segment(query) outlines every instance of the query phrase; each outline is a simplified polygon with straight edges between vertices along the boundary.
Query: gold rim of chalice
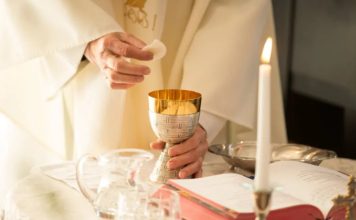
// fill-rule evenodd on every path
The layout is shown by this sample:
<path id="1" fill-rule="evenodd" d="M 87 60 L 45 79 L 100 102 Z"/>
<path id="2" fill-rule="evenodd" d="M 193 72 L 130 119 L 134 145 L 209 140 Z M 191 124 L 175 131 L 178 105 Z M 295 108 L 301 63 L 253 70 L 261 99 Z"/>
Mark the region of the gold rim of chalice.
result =
<path id="1" fill-rule="evenodd" d="M 201 94 L 197 92 L 188 90 L 172 89 L 165 89 L 163 90 L 157 90 L 149 92 L 149 110 L 156 113 L 168 115 L 183 115 L 192 114 L 196 113 L 200 111 L 201 101 Z"/>

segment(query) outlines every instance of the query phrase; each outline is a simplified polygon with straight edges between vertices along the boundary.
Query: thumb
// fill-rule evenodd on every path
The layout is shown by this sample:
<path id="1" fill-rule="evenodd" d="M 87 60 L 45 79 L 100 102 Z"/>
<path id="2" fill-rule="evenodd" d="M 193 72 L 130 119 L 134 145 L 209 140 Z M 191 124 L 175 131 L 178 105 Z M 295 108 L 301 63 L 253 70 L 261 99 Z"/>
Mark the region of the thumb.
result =
<path id="1" fill-rule="evenodd" d="M 161 140 L 158 139 L 150 143 L 150 148 L 153 149 L 158 150 L 162 150 L 164 148 L 165 142 Z"/>

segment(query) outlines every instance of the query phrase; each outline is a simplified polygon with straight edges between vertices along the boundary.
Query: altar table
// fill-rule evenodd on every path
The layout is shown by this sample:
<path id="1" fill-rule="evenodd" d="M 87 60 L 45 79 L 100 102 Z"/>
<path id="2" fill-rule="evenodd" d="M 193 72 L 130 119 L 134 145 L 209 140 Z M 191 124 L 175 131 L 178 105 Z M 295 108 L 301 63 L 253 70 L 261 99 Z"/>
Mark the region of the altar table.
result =
<path id="1" fill-rule="evenodd" d="M 77 190 L 60 181 L 45 175 L 42 170 L 37 167 L 32 170 L 31 174 L 18 183 L 9 194 L 5 208 L 4 215 L 1 219 L 8 220 L 71 220 L 77 219 L 96 220 L 98 219 L 91 205 L 85 197 Z M 219 156 L 207 152 L 203 167 L 204 176 L 212 175 L 227 172 L 233 172 L 229 165 Z M 352 160 L 343 158 L 336 158 L 323 161 L 320 166 L 323 166 L 356 176 L 356 160 Z M 146 173 L 152 167 L 153 163 L 146 167 Z"/>

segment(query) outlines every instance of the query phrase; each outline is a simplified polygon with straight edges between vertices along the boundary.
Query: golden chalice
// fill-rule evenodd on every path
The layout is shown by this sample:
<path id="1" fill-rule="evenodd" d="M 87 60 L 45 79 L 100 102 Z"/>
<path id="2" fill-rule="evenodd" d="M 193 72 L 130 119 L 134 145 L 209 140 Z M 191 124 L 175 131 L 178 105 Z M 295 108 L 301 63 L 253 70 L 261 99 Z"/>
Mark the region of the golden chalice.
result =
<path id="1" fill-rule="evenodd" d="M 156 136 L 158 137 L 166 143 L 164 149 L 158 159 L 150 176 L 151 181 L 159 183 L 165 183 L 169 178 L 178 178 L 179 169 L 175 170 L 169 170 L 166 165 L 169 159 L 168 150 L 171 146 L 182 142 L 192 136 L 198 124 L 201 101 L 201 94 L 193 91 L 173 89 L 168 89 L 164 90 L 157 90 L 149 93 L 149 117 L 151 126 Z"/>

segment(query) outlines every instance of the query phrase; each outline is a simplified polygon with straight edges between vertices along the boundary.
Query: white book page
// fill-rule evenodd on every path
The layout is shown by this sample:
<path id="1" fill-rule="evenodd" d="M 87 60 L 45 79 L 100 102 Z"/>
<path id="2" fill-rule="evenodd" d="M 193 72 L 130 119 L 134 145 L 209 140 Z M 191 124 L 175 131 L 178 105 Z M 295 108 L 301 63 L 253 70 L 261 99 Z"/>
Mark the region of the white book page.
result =
<path id="1" fill-rule="evenodd" d="M 205 198 L 215 202 L 223 206 L 241 213 L 246 212 L 253 212 L 253 193 L 252 186 L 253 180 L 240 175 L 231 173 L 226 173 L 228 174 L 223 174 L 206 177 L 195 179 L 182 179 L 170 180 L 170 182 L 173 182 L 188 190 Z M 296 199 L 285 194 L 280 192 L 274 192 L 272 195 L 272 209 L 276 209 L 300 204 L 303 204 L 303 201 Z"/>
<path id="2" fill-rule="evenodd" d="M 333 205 L 332 199 L 339 194 L 345 194 L 347 190 L 348 177 L 342 173 L 322 167 L 304 163 L 292 161 L 281 161 L 270 164 L 272 186 L 279 191 L 286 193 L 302 200 L 319 208 L 325 217 Z"/>

